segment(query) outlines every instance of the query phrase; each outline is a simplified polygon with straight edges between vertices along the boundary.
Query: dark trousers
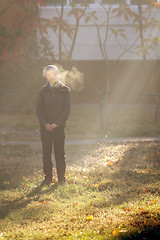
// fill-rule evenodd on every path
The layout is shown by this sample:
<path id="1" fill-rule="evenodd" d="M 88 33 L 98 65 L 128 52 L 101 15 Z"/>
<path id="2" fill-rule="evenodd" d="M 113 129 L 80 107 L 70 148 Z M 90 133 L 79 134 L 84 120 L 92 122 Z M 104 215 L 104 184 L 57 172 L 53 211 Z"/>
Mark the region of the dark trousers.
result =
<path id="1" fill-rule="evenodd" d="M 54 131 L 49 132 L 47 131 L 43 128 L 42 127 L 40 131 L 41 135 L 42 146 L 43 156 L 43 169 L 45 176 L 45 178 L 47 178 L 51 179 L 52 177 L 52 165 L 53 167 L 52 160 L 52 147 L 54 147 L 54 153 L 56 164 L 57 173 L 59 182 L 64 182 L 65 180 L 65 173 L 66 165 L 65 158 L 64 141 L 65 139 L 64 128 L 58 128 L 58 127 L 53 130 Z"/>

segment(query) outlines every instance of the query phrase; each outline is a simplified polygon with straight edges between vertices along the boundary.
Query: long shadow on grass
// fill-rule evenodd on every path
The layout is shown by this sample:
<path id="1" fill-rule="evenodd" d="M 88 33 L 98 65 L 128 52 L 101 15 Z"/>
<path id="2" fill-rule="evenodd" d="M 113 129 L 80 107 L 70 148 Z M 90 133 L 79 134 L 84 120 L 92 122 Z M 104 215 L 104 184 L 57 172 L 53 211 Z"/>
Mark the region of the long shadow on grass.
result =
<path id="1" fill-rule="evenodd" d="M 43 185 L 38 186 L 35 188 L 30 192 L 24 196 L 18 198 L 12 201 L 6 201 L 8 200 L 3 201 L 1 206 L 0 207 L 0 219 L 3 219 L 12 212 L 16 210 L 18 210 L 25 207 L 33 201 L 38 201 L 41 195 L 46 193 L 53 192 L 57 187 L 57 185 L 55 184 L 50 187 L 46 188 L 43 191 Z"/>
<path id="2" fill-rule="evenodd" d="M 110 206 L 110 204 L 114 205 L 118 205 L 132 201 L 136 200 L 144 194 L 143 192 L 146 188 L 146 186 L 150 184 L 152 186 L 146 190 L 152 194 L 160 193 L 159 188 L 152 185 L 153 181 L 158 183 L 159 181 L 160 164 L 159 159 L 159 147 L 157 143 L 147 144 L 147 145 L 140 143 L 141 144 L 136 143 L 133 147 L 126 151 L 122 159 L 119 160 L 112 168 L 110 177 L 111 183 L 109 186 L 106 184 L 99 187 L 99 191 L 104 191 L 107 189 L 112 195 L 108 201 L 104 203 L 99 203 L 100 207 Z M 108 177 L 107 174 L 106 172 L 106 177 Z"/>
<path id="3" fill-rule="evenodd" d="M 133 232 L 121 234 L 118 238 L 120 240 L 159 240 L 160 238 L 160 225 L 158 224 L 152 227 L 148 227 L 144 228 L 141 232 L 139 231 L 138 230 Z"/>
<path id="4" fill-rule="evenodd" d="M 3 201 L 3 203 L 1 207 L 0 208 L 0 219 L 4 219 L 9 213 L 15 210 L 17 210 L 21 208 L 23 208 L 31 202 L 31 199 L 24 199 L 24 197 L 21 197 L 17 199 L 12 201 Z"/>
<path id="5" fill-rule="evenodd" d="M 30 192 L 27 194 L 27 197 L 31 197 L 35 199 L 36 200 L 38 200 L 41 194 L 49 193 L 51 190 L 52 192 L 58 187 L 58 183 L 57 185 L 56 183 L 48 188 L 47 187 L 44 191 L 43 188 L 44 184 L 42 183 L 41 185 L 35 188 Z"/>

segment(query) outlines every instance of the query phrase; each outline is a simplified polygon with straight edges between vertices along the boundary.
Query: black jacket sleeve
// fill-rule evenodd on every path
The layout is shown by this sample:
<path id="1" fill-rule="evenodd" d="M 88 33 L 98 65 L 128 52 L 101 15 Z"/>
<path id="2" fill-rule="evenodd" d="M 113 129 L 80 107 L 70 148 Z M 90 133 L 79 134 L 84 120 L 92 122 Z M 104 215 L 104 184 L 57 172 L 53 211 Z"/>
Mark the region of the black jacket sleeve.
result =
<path id="1" fill-rule="evenodd" d="M 39 120 L 40 124 L 40 125 L 45 126 L 43 125 L 47 124 L 47 122 L 44 116 L 44 103 L 43 98 L 43 94 L 42 90 L 39 94 L 38 98 L 36 111 L 38 120 Z"/>
<path id="2" fill-rule="evenodd" d="M 64 126 L 66 121 L 67 120 L 70 113 L 70 89 L 67 87 L 64 100 L 64 106 L 63 111 L 59 118 L 54 122 L 58 127 Z"/>

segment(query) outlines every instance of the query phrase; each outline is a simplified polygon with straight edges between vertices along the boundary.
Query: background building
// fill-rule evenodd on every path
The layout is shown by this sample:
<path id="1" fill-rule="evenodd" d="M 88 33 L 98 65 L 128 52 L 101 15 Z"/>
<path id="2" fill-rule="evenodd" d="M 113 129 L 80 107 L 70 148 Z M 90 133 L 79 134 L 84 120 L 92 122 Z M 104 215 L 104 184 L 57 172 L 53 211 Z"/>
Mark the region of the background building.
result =
<path id="1" fill-rule="evenodd" d="M 90 90 L 107 91 L 107 82 L 110 81 L 109 92 L 124 93 L 125 94 L 110 95 L 110 102 L 139 102 L 154 101 L 154 99 L 150 97 L 142 97 L 142 94 L 151 94 L 158 90 L 154 75 L 155 65 L 159 59 L 160 55 L 160 44 L 154 44 L 154 40 L 159 39 L 159 29 L 155 26 L 160 19 L 160 10 L 153 7 L 148 10 L 149 1 L 145 0 L 102 0 L 98 1 L 94 0 L 88 0 L 89 8 L 87 11 L 96 15 L 97 19 L 86 23 L 85 18 L 81 18 L 79 22 L 79 26 L 73 52 L 70 61 L 76 65 L 80 70 L 85 73 L 85 88 Z M 61 15 L 61 5 L 62 1 L 58 1 L 48 0 L 45 7 L 40 7 L 39 12 L 40 16 L 51 20 Z M 53 48 L 54 54 L 56 51 L 57 61 L 59 61 L 59 45 L 58 32 L 50 28 L 48 31 L 47 37 Z M 69 0 L 64 1 L 63 19 L 69 24 L 71 28 L 75 28 L 76 21 L 73 15 L 69 15 L 71 8 L 69 4 Z M 69 51 L 71 44 L 71 40 L 67 35 L 63 33 L 62 38 L 62 51 L 65 52 Z M 117 11 L 124 8 L 125 4 L 128 4 L 128 8 L 133 12 L 133 16 L 130 16 L 129 11 L 117 17 Z M 84 95 L 82 100 L 91 99 L 89 95 L 85 99 Z M 76 0 L 75 2 L 80 5 L 82 1 Z M 92 95 L 92 101 L 97 98 Z M 138 18 L 134 17 L 134 13 L 137 14 Z M 140 95 L 135 97 L 135 93 Z M 138 5 L 140 2 L 140 10 Z"/>
<path id="2" fill-rule="evenodd" d="M 98 19 L 94 22 L 90 21 L 86 24 L 83 17 L 80 19 L 78 32 L 74 49 L 72 57 L 72 60 L 104 60 L 104 59 L 100 50 L 98 36 L 97 32 L 96 25 L 100 26 L 100 31 L 102 42 L 104 41 L 107 25 L 107 17 L 106 10 L 111 12 L 108 13 L 109 23 L 109 35 L 106 44 L 109 59 L 115 60 L 137 39 L 136 43 L 124 54 L 122 56 L 119 60 L 136 60 L 143 59 L 143 53 L 138 52 L 138 47 L 141 43 L 140 42 L 139 31 L 135 32 L 135 27 L 139 24 L 138 22 L 134 23 L 132 17 L 125 19 L 124 15 L 119 17 L 114 17 L 118 12 L 111 13 L 112 10 L 121 7 L 123 8 L 124 4 L 131 6 L 131 10 L 138 14 L 138 7 L 137 3 L 141 1 L 142 11 L 142 24 L 146 24 L 145 19 L 146 18 L 148 22 L 151 22 L 153 17 L 160 20 L 160 9 L 153 8 L 149 11 L 145 11 L 148 5 L 148 1 L 146 0 L 139 1 L 135 0 L 102 0 L 98 1 L 94 0 L 89 0 L 89 12 L 95 11 Z M 48 0 L 45 7 L 40 7 L 39 12 L 40 16 L 43 18 L 53 19 L 55 17 L 59 17 L 61 9 L 61 1 Z M 75 28 L 75 21 L 74 17 L 69 15 L 71 8 L 68 0 L 66 0 L 64 6 L 64 14 L 63 19 L 65 19 L 71 27 Z M 48 38 L 52 44 L 54 51 L 58 50 L 58 39 L 56 34 L 51 28 L 48 32 Z M 159 37 L 159 33 L 156 28 L 153 32 L 151 27 L 147 27 L 147 29 L 143 30 L 143 38 L 146 39 L 150 38 Z M 65 33 L 63 36 L 63 41 L 66 46 L 62 45 L 63 51 L 66 51 L 65 47 L 69 48 L 71 42 Z M 155 52 L 150 49 L 146 57 L 149 60 L 157 59 Z M 121 33 L 115 37 L 114 30 L 116 31 L 119 29 L 123 29 L 123 33 L 126 35 L 126 39 Z M 156 48 L 156 52 L 160 53 L 160 46 Z M 75 0 L 76 3 L 81 3 L 82 1 Z"/>

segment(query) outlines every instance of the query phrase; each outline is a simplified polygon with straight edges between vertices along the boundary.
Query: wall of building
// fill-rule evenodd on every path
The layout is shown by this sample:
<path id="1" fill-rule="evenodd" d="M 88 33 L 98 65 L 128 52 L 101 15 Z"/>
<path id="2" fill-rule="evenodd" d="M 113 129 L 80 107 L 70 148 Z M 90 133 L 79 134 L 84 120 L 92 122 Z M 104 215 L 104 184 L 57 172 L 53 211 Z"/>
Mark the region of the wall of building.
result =
<path id="1" fill-rule="evenodd" d="M 141 44 L 139 39 L 129 51 L 127 51 L 123 54 L 124 51 L 130 47 L 135 40 L 139 36 L 139 32 L 135 30 L 135 24 L 133 24 L 133 19 L 125 20 L 124 17 L 115 17 L 110 20 L 110 28 L 117 30 L 118 29 L 124 29 L 124 33 L 127 37 L 126 39 L 122 36 L 120 36 L 116 39 L 112 31 L 110 31 L 108 39 L 106 43 L 107 54 L 109 59 L 114 60 L 118 59 L 120 55 L 121 56 L 120 60 L 139 60 L 143 58 L 143 54 L 139 52 L 137 55 L 138 50 L 138 46 Z M 99 44 L 96 27 L 94 23 L 90 22 L 86 24 L 83 19 L 81 19 L 75 46 L 72 57 L 73 60 L 102 60 L 103 58 L 102 54 L 100 50 Z M 106 13 L 102 7 L 96 3 L 90 5 L 90 11 L 96 11 L 96 15 L 98 18 L 97 25 L 101 26 L 100 31 L 102 42 L 105 38 L 106 24 Z M 48 6 L 46 7 L 41 7 L 39 11 L 40 16 L 46 18 L 53 19 L 51 18 L 56 17 L 60 14 L 61 6 Z M 56 35 L 53 30 L 48 30 L 48 38 L 52 43 L 55 51 L 58 53 L 58 39 Z M 70 25 L 71 27 L 75 27 L 75 19 L 68 15 L 71 9 L 67 4 L 64 8 L 64 17 Z M 144 16 L 150 21 L 153 17 L 160 20 L 159 9 L 153 8 L 150 14 L 147 11 Z M 66 48 L 69 49 L 71 44 L 71 40 L 64 33 L 63 38 L 63 50 L 66 51 Z M 147 31 L 143 32 L 144 38 L 148 38 L 148 36 L 151 32 L 153 38 L 154 37 L 159 36 L 159 32 L 157 28 L 153 33 L 150 28 Z M 148 59 L 156 59 L 157 57 L 154 51 L 150 50 L 148 55 Z M 136 5 L 132 5 L 131 7 L 133 11 L 138 12 L 138 9 Z M 116 8 L 119 6 L 115 4 L 112 8 Z M 156 52 L 160 52 L 160 47 L 158 47 Z M 126 0 L 126 2 L 131 3 L 130 0 Z M 142 9 L 146 8 L 145 4 Z"/>
<path id="2" fill-rule="evenodd" d="M 156 66 L 160 66 L 160 62 L 156 61 L 150 61 L 144 62 L 140 60 L 129 60 L 116 61 L 112 60 L 114 61 L 110 61 L 110 68 L 112 69 L 110 81 L 110 86 L 109 97 L 110 103 L 153 103 L 155 100 L 155 96 L 150 96 L 160 92 L 160 72 L 157 74 Z M 96 60 L 92 61 L 88 60 L 86 61 L 73 61 L 67 66 L 68 68 L 73 65 L 77 67 L 79 71 L 84 72 L 84 80 L 85 82 L 83 91 L 88 94 L 72 94 L 72 103 L 99 103 L 100 95 L 106 92 L 107 74 L 107 68 L 105 62 L 101 60 Z M 63 61 L 61 64 L 63 65 Z"/>

